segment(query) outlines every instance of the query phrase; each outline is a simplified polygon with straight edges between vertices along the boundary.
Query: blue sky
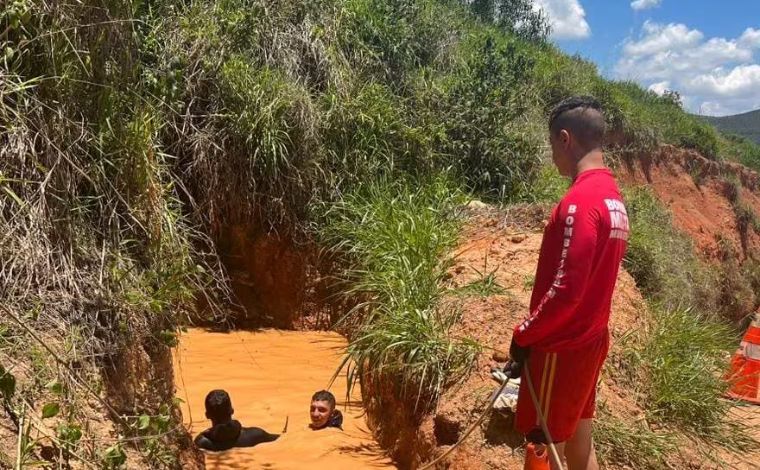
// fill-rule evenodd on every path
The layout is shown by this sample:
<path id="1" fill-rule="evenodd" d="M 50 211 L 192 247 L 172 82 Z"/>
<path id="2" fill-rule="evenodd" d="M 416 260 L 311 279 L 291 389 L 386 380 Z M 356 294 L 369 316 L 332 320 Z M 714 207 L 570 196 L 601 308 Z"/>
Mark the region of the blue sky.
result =
<path id="1" fill-rule="evenodd" d="M 733 114 L 760 108 L 760 0 L 534 0 L 537 5 L 545 10 L 553 25 L 553 40 L 568 53 L 577 53 L 597 63 L 602 73 L 609 78 L 634 80 L 658 92 L 668 89 L 679 91 L 690 111 L 713 115 Z"/>

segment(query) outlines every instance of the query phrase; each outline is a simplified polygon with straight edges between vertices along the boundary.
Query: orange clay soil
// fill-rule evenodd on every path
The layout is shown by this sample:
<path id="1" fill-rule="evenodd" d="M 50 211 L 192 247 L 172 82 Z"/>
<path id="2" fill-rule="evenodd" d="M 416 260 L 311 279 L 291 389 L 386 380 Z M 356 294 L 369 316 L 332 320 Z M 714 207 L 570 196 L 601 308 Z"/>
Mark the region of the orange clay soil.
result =
<path id="1" fill-rule="evenodd" d="M 365 423 L 358 386 L 347 405 L 345 375 L 338 377 L 331 389 L 344 416 L 344 432 L 333 428 L 315 432 L 308 428 L 310 396 L 316 391 L 328 387 L 331 377 L 340 363 L 347 341 L 337 333 L 266 330 L 256 332 L 240 331 L 222 333 L 192 328 L 180 337 L 180 344 L 173 357 L 178 397 L 185 401 L 182 406 L 183 420 L 193 437 L 210 425 L 204 416 L 204 398 L 208 391 L 221 387 L 230 393 L 236 417 L 245 426 L 257 426 L 273 433 L 281 433 L 287 416 L 289 420 L 288 431 L 275 442 L 262 444 L 253 448 L 206 454 L 206 469 L 314 469 L 347 470 L 396 468 L 373 438 Z"/>
<path id="2" fill-rule="evenodd" d="M 433 420 L 434 433 L 441 451 L 457 440 L 464 431 L 482 411 L 486 402 L 496 385 L 490 377 L 490 368 L 496 364 L 492 358 L 494 350 L 507 350 L 513 327 L 528 311 L 533 279 L 542 237 L 543 220 L 549 213 L 532 207 L 524 207 L 504 212 L 486 208 L 473 211 L 455 251 L 456 262 L 449 272 L 451 288 L 460 288 L 480 278 L 482 273 L 494 273 L 495 280 L 503 288 L 502 292 L 484 297 L 478 295 L 452 296 L 447 301 L 458 304 L 462 312 L 461 324 L 457 325 L 455 334 L 473 337 L 487 348 L 478 358 L 475 369 L 463 384 L 446 392 L 441 399 Z M 512 430 L 512 419 L 493 413 L 449 459 L 449 468 L 458 470 L 517 469 L 522 468 L 522 437 Z M 646 307 L 631 277 L 626 272 L 621 272 L 614 300 L 611 324 L 613 350 L 618 338 L 633 328 L 640 327 L 639 312 Z M 641 411 L 610 383 L 603 383 L 600 400 L 632 416 L 640 415 Z M 524 225 L 516 225 L 516 221 L 522 221 Z"/>
<path id="3" fill-rule="evenodd" d="M 760 217 L 760 176 L 751 170 L 733 163 L 720 163 L 708 160 L 696 152 L 664 145 L 647 160 L 631 162 L 625 170 L 619 172 L 620 178 L 630 185 L 648 184 L 661 202 L 671 210 L 675 226 L 690 236 L 697 250 L 706 260 L 720 260 L 719 240 L 728 240 L 739 251 L 740 259 L 751 253 L 760 254 L 760 236 L 750 227 L 747 234 L 746 247 L 742 249 L 742 242 L 733 208 L 726 196 L 726 178 L 735 178 L 741 182 L 740 201 L 750 206 Z"/>
<path id="4" fill-rule="evenodd" d="M 472 210 L 455 253 L 455 263 L 448 273 L 451 288 L 462 287 L 492 272 L 503 291 L 483 297 L 471 292 L 464 295 L 451 295 L 446 299 L 461 308 L 462 317 L 453 334 L 473 337 L 487 348 L 478 358 L 474 371 L 462 384 L 447 391 L 442 397 L 436 410 L 422 426 L 432 428 L 438 455 L 454 443 L 483 410 L 486 402 L 496 385 L 490 377 L 490 368 L 497 364 L 493 359 L 494 350 L 507 350 L 513 327 L 528 311 L 533 279 L 542 237 L 543 220 L 548 216 L 548 210 L 540 211 L 534 206 L 512 208 L 505 212 L 486 207 Z M 614 298 L 610 323 L 611 349 L 601 380 L 598 396 L 598 405 L 603 404 L 614 415 L 629 422 L 646 418 L 636 401 L 635 392 L 615 382 L 613 371 L 620 367 L 621 339 L 625 334 L 644 327 L 643 316 L 647 306 L 630 275 L 621 269 Z M 445 464 L 438 467 L 456 470 L 522 469 L 522 437 L 512 430 L 512 419 L 493 413 L 452 455 Z M 717 468 L 700 454 L 684 451 L 669 462 L 672 468 Z M 760 455 L 738 457 L 720 453 L 733 469 L 753 469 L 747 463 Z M 738 408 L 735 413 L 746 413 L 738 421 L 748 423 L 760 416 L 760 408 Z M 688 436 L 683 436 L 687 447 L 703 447 L 688 441 Z M 625 468 L 612 465 L 606 468 Z"/>

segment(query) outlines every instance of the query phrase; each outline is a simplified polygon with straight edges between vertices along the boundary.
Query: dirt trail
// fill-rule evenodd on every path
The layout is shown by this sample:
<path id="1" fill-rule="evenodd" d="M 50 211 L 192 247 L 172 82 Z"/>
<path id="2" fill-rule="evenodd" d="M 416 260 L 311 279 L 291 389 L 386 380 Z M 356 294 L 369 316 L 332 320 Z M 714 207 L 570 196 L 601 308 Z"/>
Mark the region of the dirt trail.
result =
<path id="1" fill-rule="evenodd" d="M 238 449 L 218 454 L 206 454 L 207 469 L 283 469 L 325 468 L 332 470 L 383 469 L 396 468 L 373 439 L 363 417 L 358 386 L 347 405 L 345 376 L 339 377 L 332 388 L 344 417 L 344 431 L 329 429 L 317 432 L 309 430 L 309 400 L 313 392 L 326 387 L 340 362 L 346 346 L 346 339 L 335 333 L 267 330 L 256 332 L 217 333 L 199 329 L 192 329 L 183 335 L 174 356 L 175 375 L 177 382 L 177 396 L 184 400 L 183 415 L 185 423 L 194 436 L 209 425 L 204 416 L 204 398 L 207 392 L 215 388 L 223 388 L 230 393 L 236 417 L 244 425 L 261 427 L 272 433 L 281 433 L 287 415 L 289 419 L 288 431 L 276 441 L 247 449 Z"/>

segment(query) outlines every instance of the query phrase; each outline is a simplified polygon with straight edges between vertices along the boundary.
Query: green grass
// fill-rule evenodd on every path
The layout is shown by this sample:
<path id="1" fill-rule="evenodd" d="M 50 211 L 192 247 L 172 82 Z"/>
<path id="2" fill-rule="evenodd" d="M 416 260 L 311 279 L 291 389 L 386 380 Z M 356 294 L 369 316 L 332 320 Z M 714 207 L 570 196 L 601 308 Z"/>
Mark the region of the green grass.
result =
<path id="1" fill-rule="evenodd" d="M 598 413 L 593 432 L 594 441 L 600 461 L 607 463 L 616 463 L 630 466 L 637 469 L 656 470 L 666 467 L 666 459 L 677 448 L 672 434 L 661 431 L 654 431 L 645 420 L 632 421 L 623 417 L 615 416 L 602 402 L 598 408 Z"/>
<path id="2" fill-rule="evenodd" d="M 756 143 L 738 135 L 728 134 L 721 139 L 721 153 L 725 155 L 729 159 L 736 161 L 756 171 L 760 171 L 760 143 Z"/>
<path id="3" fill-rule="evenodd" d="M 439 302 L 443 291 L 442 281 L 451 261 L 448 254 L 456 240 L 458 224 L 452 211 L 463 199 L 444 182 L 438 181 L 414 189 L 406 183 L 374 184 L 358 193 L 347 195 L 326 209 L 326 225 L 321 231 L 324 242 L 332 246 L 334 251 L 345 256 L 351 265 L 344 276 L 349 292 L 366 301 L 347 315 L 361 317 L 361 324 L 350 343 L 343 367 L 348 367 L 350 385 L 370 377 L 393 379 L 396 395 L 405 403 L 423 407 L 430 406 L 447 386 L 462 378 L 471 367 L 479 346 L 471 340 L 451 338 L 449 331 L 459 317 L 456 311 L 442 307 Z"/>
<path id="4" fill-rule="evenodd" d="M 727 365 L 727 359 L 736 347 L 738 336 L 724 323 L 710 319 L 692 310 L 686 309 L 655 310 L 651 332 L 642 349 L 640 366 L 648 371 L 646 386 L 649 401 L 648 412 L 654 420 L 666 423 L 674 423 L 694 434 L 707 437 L 718 436 L 724 430 L 726 413 L 732 404 L 720 398 L 727 389 L 727 384 L 723 378 Z"/>
<path id="5" fill-rule="evenodd" d="M 670 214 L 647 187 L 635 187 L 624 190 L 624 195 L 631 223 L 631 236 L 623 265 L 636 281 L 638 287 L 646 297 L 668 308 L 695 306 L 708 310 L 716 308 L 716 282 L 708 267 L 695 255 L 692 241 L 673 227 Z"/>
<path id="6" fill-rule="evenodd" d="M 723 320 L 686 308 L 665 309 L 651 302 L 642 328 L 636 329 L 620 341 L 616 351 L 616 368 L 610 371 L 619 387 L 625 387 L 627 399 L 634 400 L 644 413 L 634 421 L 613 415 L 602 406 L 595 435 L 599 442 L 600 454 L 606 459 L 640 468 L 662 468 L 663 461 L 675 456 L 675 446 L 689 442 L 736 451 L 746 450 L 757 443 L 731 418 L 731 411 L 736 404 L 722 397 L 729 385 L 724 378 L 730 356 L 739 340 L 736 331 Z M 721 460 L 710 453 L 704 453 L 716 462 Z"/>
<path id="7" fill-rule="evenodd" d="M 570 185 L 570 179 L 561 176 L 556 168 L 553 164 L 547 163 L 541 169 L 538 173 L 535 180 L 532 185 L 532 191 L 526 195 L 527 202 L 551 203 L 555 203 L 563 197 Z"/>
<path id="8" fill-rule="evenodd" d="M 637 391 L 640 406 L 644 409 L 649 422 L 693 438 L 698 438 L 711 445 L 734 450 L 745 450 L 757 444 L 731 417 L 730 413 L 735 404 L 722 398 L 729 385 L 725 379 L 729 359 L 739 341 L 736 331 L 721 320 L 708 317 L 693 310 L 683 308 L 668 310 L 652 305 L 648 329 L 638 343 L 628 345 L 625 369 L 629 371 L 632 389 Z"/>
<path id="9" fill-rule="evenodd" d="M 498 283 L 494 271 L 486 273 L 479 273 L 480 277 L 461 287 L 455 290 L 457 293 L 463 295 L 472 295 L 480 297 L 487 297 L 495 295 L 502 295 L 508 292 L 505 288 Z"/>

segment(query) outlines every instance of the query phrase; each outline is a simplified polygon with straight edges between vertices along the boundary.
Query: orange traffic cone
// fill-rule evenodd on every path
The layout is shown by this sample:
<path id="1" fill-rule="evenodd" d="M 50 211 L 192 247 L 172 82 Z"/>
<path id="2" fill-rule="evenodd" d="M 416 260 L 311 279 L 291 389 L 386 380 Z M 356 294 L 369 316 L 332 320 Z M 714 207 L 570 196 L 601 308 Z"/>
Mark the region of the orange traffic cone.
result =
<path id="1" fill-rule="evenodd" d="M 731 367 L 727 378 L 731 385 L 727 395 L 732 398 L 749 401 L 756 404 L 760 404 L 760 313 L 758 313 L 745 335 L 738 349 L 731 362 Z"/>
<path id="2" fill-rule="evenodd" d="M 550 468 L 547 448 L 542 445 L 536 445 L 532 443 L 528 443 L 526 450 L 524 470 L 549 470 Z"/>

